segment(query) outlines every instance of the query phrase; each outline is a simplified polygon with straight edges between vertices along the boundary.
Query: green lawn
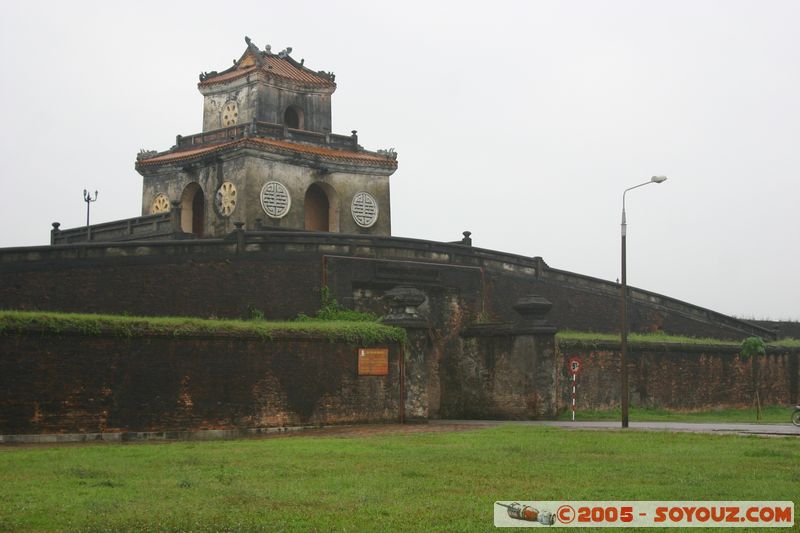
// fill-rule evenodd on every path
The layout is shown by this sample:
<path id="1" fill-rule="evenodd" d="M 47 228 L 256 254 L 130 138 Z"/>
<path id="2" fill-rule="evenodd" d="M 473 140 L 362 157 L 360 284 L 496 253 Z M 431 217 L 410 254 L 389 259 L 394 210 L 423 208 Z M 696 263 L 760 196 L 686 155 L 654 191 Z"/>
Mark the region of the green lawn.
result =
<path id="1" fill-rule="evenodd" d="M 0 530 L 245 530 L 258 529 L 304 531 L 491 531 L 494 500 L 797 500 L 800 493 L 800 446 L 796 438 L 768 438 L 651 432 L 584 432 L 542 427 L 509 426 L 463 432 L 361 437 L 300 437 L 190 443 L 73 445 L 0 449 Z"/>
<path id="2" fill-rule="evenodd" d="M 792 406 L 762 406 L 762 419 L 757 421 L 755 408 L 723 408 L 699 411 L 671 410 L 656 408 L 646 408 L 630 407 L 629 412 L 629 420 L 636 422 L 710 422 L 733 423 L 787 423 L 791 421 Z M 576 421 L 594 421 L 621 420 L 621 412 L 619 408 L 611 410 L 582 410 L 578 407 L 576 414 Z M 564 410 L 559 415 L 558 420 L 571 420 L 571 410 Z"/>

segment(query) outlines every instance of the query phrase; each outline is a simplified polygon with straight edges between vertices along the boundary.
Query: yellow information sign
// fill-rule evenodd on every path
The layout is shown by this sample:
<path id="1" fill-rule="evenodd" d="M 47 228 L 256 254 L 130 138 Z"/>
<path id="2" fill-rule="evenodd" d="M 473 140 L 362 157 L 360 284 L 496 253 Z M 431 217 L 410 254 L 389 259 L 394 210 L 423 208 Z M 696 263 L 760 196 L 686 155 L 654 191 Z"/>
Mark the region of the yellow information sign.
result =
<path id="1" fill-rule="evenodd" d="M 388 375 L 388 364 L 389 348 L 362 348 L 358 350 L 358 375 L 365 376 L 384 376 Z"/>

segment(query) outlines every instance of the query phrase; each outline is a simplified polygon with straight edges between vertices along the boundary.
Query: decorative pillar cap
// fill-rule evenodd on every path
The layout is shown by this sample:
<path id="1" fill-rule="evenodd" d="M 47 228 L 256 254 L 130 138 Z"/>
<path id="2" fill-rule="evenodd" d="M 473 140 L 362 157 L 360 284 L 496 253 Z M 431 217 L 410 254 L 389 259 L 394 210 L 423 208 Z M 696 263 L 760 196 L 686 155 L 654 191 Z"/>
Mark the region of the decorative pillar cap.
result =
<path id="1" fill-rule="evenodd" d="M 530 295 L 519 298 L 513 306 L 514 310 L 522 316 L 517 326 L 518 328 L 529 329 L 535 333 L 555 333 L 556 329 L 553 325 L 549 323 L 546 317 L 553 305 L 550 301 L 541 296 L 535 295 Z"/>
<path id="2" fill-rule="evenodd" d="M 389 313 L 380 320 L 386 324 L 404 327 L 427 327 L 427 321 L 420 316 L 417 308 L 426 301 L 426 297 L 424 293 L 418 289 L 411 287 L 400 286 L 390 290 L 384 295 L 384 299 L 389 303 L 390 309 Z"/>

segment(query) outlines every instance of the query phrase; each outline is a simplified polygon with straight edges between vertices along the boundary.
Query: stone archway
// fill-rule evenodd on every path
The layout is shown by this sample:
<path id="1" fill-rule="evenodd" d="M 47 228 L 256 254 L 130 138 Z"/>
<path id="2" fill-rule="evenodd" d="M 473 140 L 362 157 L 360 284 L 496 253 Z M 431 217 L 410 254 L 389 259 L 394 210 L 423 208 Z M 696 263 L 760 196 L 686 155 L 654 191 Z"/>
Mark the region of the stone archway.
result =
<path id="1" fill-rule="evenodd" d="M 316 184 L 312 184 L 306 191 L 304 202 L 304 207 L 305 229 L 313 231 L 329 231 L 329 214 L 330 206 L 327 196 L 321 187 Z"/>
<path id="2" fill-rule="evenodd" d="M 290 106 L 285 110 L 284 117 L 284 123 L 288 128 L 295 129 L 304 129 L 304 114 L 302 109 L 298 107 L 294 106 Z"/>
<path id="3" fill-rule="evenodd" d="M 181 196 L 181 229 L 186 233 L 192 233 L 201 238 L 204 233 L 205 211 L 205 200 L 203 191 L 198 183 L 192 182 L 185 187 Z"/>
<path id="4" fill-rule="evenodd" d="M 339 232 L 339 200 L 335 190 L 330 185 L 322 183 L 314 183 L 307 189 L 304 199 L 304 213 L 305 229 L 312 231 Z"/>

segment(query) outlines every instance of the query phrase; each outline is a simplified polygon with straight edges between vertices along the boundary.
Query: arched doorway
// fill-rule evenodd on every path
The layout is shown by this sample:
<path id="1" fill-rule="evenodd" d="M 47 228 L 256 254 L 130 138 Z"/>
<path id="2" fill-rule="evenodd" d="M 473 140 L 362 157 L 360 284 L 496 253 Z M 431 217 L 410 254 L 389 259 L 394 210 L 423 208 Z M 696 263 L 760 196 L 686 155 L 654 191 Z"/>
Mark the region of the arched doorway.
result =
<path id="1" fill-rule="evenodd" d="M 304 115 L 302 109 L 294 106 L 289 106 L 286 110 L 284 114 L 284 123 L 288 128 L 297 129 L 304 129 Z"/>
<path id="2" fill-rule="evenodd" d="M 185 187 L 181 197 L 181 226 L 183 231 L 187 233 L 192 233 L 202 238 L 204 232 L 204 223 L 205 201 L 202 189 L 196 182 L 192 182 Z"/>
<path id="3" fill-rule="evenodd" d="M 305 229 L 313 231 L 330 231 L 330 226 L 329 222 L 330 214 L 330 205 L 325 191 L 317 184 L 312 184 L 306 191 L 304 202 L 304 207 Z"/>

